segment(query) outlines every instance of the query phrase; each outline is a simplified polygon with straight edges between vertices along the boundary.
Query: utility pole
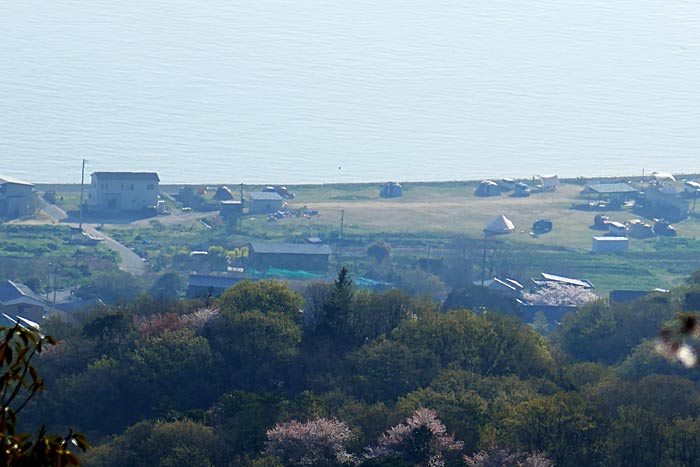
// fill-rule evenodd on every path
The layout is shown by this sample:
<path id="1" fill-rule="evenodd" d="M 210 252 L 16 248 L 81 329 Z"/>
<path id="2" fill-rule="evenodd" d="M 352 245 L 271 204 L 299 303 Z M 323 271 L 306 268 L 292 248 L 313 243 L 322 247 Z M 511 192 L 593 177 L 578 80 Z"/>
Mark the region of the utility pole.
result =
<path id="1" fill-rule="evenodd" d="M 339 211 L 341 212 L 340 225 L 338 240 L 338 257 L 339 259 L 342 255 L 342 243 L 343 239 L 344 221 L 344 208 Z"/>
<path id="2" fill-rule="evenodd" d="M 486 263 L 487 245 L 486 238 L 484 241 L 483 253 L 482 264 L 482 273 L 481 286 L 484 287 L 485 283 L 485 269 Z"/>
<path id="3" fill-rule="evenodd" d="M 86 160 L 82 159 L 81 185 L 80 197 L 79 214 L 79 228 L 82 233 L 83 215 L 83 210 L 84 188 L 84 182 L 85 168 Z"/>

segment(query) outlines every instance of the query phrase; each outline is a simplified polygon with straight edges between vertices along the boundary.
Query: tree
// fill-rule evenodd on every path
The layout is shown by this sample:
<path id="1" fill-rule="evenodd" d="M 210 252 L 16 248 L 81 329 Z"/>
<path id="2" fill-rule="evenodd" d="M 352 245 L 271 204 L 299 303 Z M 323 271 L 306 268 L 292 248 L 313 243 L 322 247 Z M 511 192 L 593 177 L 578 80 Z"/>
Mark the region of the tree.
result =
<path id="1" fill-rule="evenodd" d="M 35 356 L 41 353 L 45 346 L 55 344 L 54 339 L 38 332 L 17 325 L 11 328 L 0 327 L 0 363 L 2 370 L 0 377 L 0 465 L 11 467 L 50 467 L 77 466 L 81 464 L 72 449 L 86 450 L 88 445 L 84 436 L 71 430 L 64 436 L 48 434 L 43 426 L 39 430 L 33 442 L 31 434 L 19 432 L 17 416 L 31 399 L 44 389 L 44 382 L 31 362 Z"/>
<path id="2" fill-rule="evenodd" d="M 344 422 L 322 418 L 318 418 L 305 423 L 294 421 L 278 425 L 267 432 L 266 454 L 279 457 L 286 466 L 304 467 L 308 466 L 321 467 L 336 467 L 354 464 L 355 460 L 353 456 L 347 452 L 346 447 L 353 438 L 351 431 Z"/>
<path id="3" fill-rule="evenodd" d="M 406 460 L 412 465 L 430 467 L 443 465 L 445 455 L 458 452 L 462 449 L 463 443 L 459 441 L 455 441 L 453 436 L 447 434 L 445 426 L 437 416 L 435 411 L 421 407 L 403 423 L 390 428 L 379 440 L 377 446 L 369 449 L 369 456 L 380 459 L 396 457 Z"/>
<path id="4" fill-rule="evenodd" d="M 524 293 L 523 298 L 527 301 L 537 305 L 558 306 L 567 306 L 580 307 L 590 302 L 595 301 L 600 299 L 597 295 L 588 289 L 571 285 L 561 284 L 552 284 L 539 289 L 533 293 Z"/>
<path id="5" fill-rule="evenodd" d="M 219 303 L 222 311 L 233 311 L 241 313 L 253 310 L 258 310 L 264 313 L 275 312 L 283 313 L 296 318 L 303 306 L 303 298 L 298 294 L 294 292 L 281 282 L 273 281 L 242 281 L 225 291 L 220 298 Z"/>
<path id="6" fill-rule="evenodd" d="M 499 448 L 495 448 L 490 451 L 481 451 L 471 456 L 464 456 L 465 463 L 470 467 L 553 467 L 553 462 L 540 452 L 524 452 L 513 449 Z"/>
<path id="7" fill-rule="evenodd" d="M 172 300 L 177 298 L 177 294 L 182 287 L 182 279 L 175 271 L 161 275 L 149 292 L 153 298 L 158 299 Z"/>
<path id="8" fill-rule="evenodd" d="M 138 281 L 131 274 L 121 271 L 114 271 L 116 272 L 105 273 L 96 277 L 83 286 L 78 289 L 77 295 L 84 299 L 90 299 L 99 298 L 109 303 L 113 303 L 122 300 L 132 300 L 139 294 L 141 289 Z"/>
<path id="9" fill-rule="evenodd" d="M 373 244 L 367 248 L 367 254 L 373 258 L 378 265 L 382 263 L 387 259 L 390 258 L 391 252 L 391 245 L 386 242 L 382 241 Z"/>

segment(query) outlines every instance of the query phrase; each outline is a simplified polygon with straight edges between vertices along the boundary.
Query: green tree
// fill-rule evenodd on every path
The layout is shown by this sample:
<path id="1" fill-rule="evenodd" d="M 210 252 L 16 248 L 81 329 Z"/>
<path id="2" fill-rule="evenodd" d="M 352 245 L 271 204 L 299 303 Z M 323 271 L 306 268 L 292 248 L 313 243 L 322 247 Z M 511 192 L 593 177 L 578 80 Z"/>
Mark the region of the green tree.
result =
<path id="1" fill-rule="evenodd" d="M 303 297 L 289 289 L 285 284 L 275 281 L 242 281 L 225 291 L 220 298 L 219 305 L 224 312 L 231 311 L 240 313 L 253 310 L 258 310 L 264 313 L 275 312 L 281 313 L 297 318 L 303 305 Z"/>
<path id="2" fill-rule="evenodd" d="M 151 296 L 156 299 L 167 300 L 173 300 L 178 297 L 178 293 L 183 287 L 182 279 L 176 272 L 170 272 L 160 276 L 150 291 Z"/>
<path id="3" fill-rule="evenodd" d="M 88 445 L 84 436 L 71 430 L 64 436 L 48 434 L 43 426 L 39 430 L 34 440 L 32 434 L 20 431 L 18 427 L 18 415 L 32 398 L 44 389 L 44 383 L 32 361 L 46 346 L 55 344 L 53 338 L 17 325 L 11 328 L 0 327 L 0 363 L 1 367 L 0 380 L 0 465 L 11 467 L 59 467 L 80 465 L 80 459 L 74 454 L 74 449 L 85 451 Z"/>

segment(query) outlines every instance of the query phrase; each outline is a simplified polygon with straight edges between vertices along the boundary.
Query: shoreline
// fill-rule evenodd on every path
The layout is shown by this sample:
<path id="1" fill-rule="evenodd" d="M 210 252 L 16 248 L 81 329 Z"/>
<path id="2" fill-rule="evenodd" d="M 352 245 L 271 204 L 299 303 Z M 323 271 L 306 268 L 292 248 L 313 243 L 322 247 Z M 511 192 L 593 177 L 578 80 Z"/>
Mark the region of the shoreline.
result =
<path id="1" fill-rule="evenodd" d="M 191 183 L 163 183 L 158 186 L 165 191 L 170 192 L 184 186 L 191 187 L 216 187 L 224 185 L 230 187 L 263 187 L 269 185 L 283 185 L 294 189 L 317 188 L 337 188 L 341 187 L 354 188 L 380 187 L 384 183 L 397 180 L 385 180 L 383 181 L 348 182 L 314 183 L 286 184 L 282 183 L 271 183 L 267 184 L 231 182 Z M 605 182 L 639 182 L 648 179 L 651 175 L 640 175 L 632 176 L 618 175 L 620 176 L 572 177 L 559 177 L 560 183 L 582 185 L 590 181 Z M 484 178 L 477 179 L 442 181 L 419 181 L 399 182 L 403 187 L 420 186 L 451 186 L 459 184 L 466 186 L 475 186 L 484 180 L 492 180 L 497 181 L 501 178 Z M 80 190 L 81 183 L 42 183 L 38 182 L 33 184 L 41 191 L 51 190 L 64 191 Z M 673 173 L 674 177 L 679 181 L 688 178 L 700 178 L 700 173 Z M 536 180 L 540 177 L 535 176 L 528 178 L 516 178 L 512 180 L 526 182 Z M 90 186 L 87 181 L 85 187 Z"/>

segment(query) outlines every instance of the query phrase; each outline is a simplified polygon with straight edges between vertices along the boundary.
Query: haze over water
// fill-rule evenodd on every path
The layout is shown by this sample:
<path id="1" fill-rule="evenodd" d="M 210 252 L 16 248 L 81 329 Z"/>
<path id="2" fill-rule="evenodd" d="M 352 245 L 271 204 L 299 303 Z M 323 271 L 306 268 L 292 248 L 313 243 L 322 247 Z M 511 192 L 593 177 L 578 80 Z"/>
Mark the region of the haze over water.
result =
<path id="1" fill-rule="evenodd" d="M 156 170 L 165 183 L 194 182 L 309 183 L 395 180 L 406 181 L 471 179 L 556 173 L 562 176 L 631 175 L 646 171 L 700 172 L 700 2 L 680 0 L 386 0 L 382 1 L 280 0 L 168 0 L 27 0 L 0 2 L 0 173 L 39 182 L 79 182 L 81 158 L 88 159 L 88 170 Z"/>

